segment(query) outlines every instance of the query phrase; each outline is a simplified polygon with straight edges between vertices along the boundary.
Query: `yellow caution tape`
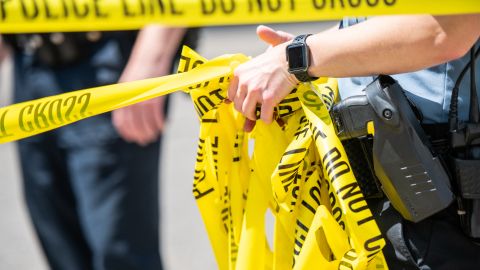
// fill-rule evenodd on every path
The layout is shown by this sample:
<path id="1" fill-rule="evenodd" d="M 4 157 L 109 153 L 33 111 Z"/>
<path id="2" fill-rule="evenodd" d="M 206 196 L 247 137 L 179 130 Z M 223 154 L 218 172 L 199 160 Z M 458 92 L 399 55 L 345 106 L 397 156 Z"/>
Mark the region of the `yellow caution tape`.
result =
<path id="1" fill-rule="evenodd" d="M 226 83 L 235 65 L 248 59 L 246 56 L 239 54 L 219 57 L 207 62 L 200 68 L 187 73 L 173 75 L 157 78 L 100 87 L 76 91 L 12 105 L 0 109 L 0 143 L 10 142 L 34 135 L 66 125 L 91 116 L 96 115 L 159 96 L 181 90 L 187 91 L 199 85 L 209 85 L 214 88 Z M 198 106 L 201 110 L 204 104 L 201 98 Z M 214 96 L 216 92 L 213 90 L 210 94 Z M 205 75 L 207 69 L 209 76 Z"/>
<path id="2" fill-rule="evenodd" d="M 329 0 L 77 0 L 73 1 L 57 0 L 0 0 L 0 33 L 18 33 L 115 30 L 138 29 L 149 23 L 160 23 L 168 25 L 185 26 L 205 26 L 235 24 L 276 23 L 328 20 L 339 19 L 346 16 L 366 16 L 400 14 L 430 14 L 437 15 L 471 13 L 480 13 L 480 6 L 477 0 Z"/>
<path id="3" fill-rule="evenodd" d="M 305 114 L 309 122 L 316 147 L 319 153 L 323 171 L 329 191 L 331 214 L 348 236 L 348 250 L 341 248 L 331 250 L 339 261 L 339 270 L 342 265 L 346 269 L 365 269 L 369 267 L 368 262 L 379 254 L 385 243 L 365 200 L 359 186 L 356 181 L 341 143 L 336 134 L 327 108 L 315 88 L 311 89 L 303 88 L 299 94 Z M 341 243 L 341 240 L 337 241 L 335 237 L 333 242 L 329 241 L 331 247 L 336 247 L 332 244 Z M 331 236 L 326 228 L 322 228 L 327 238 Z M 331 82 L 330 86 L 335 89 L 336 85 Z M 339 234 L 338 239 L 342 239 Z"/>
<path id="4" fill-rule="evenodd" d="M 241 177 L 248 173 L 248 160 L 239 157 L 248 155 L 246 147 L 243 143 L 243 134 L 241 127 L 243 119 L 238 113 L 223 106 L 218 106 L 225 98 L 225 91 L 227 76 L 213 77 L 215 81 L 221 82 L 221 86 L 207 81 L 189 87 L 190 94 L 194 100 L 194 105 L 202 123 L 200 131 L 193 187 L 193 192 L 203 219 L 220 269 L 235 269 L 238 249 L 238 244 L 242 227 L 243 214 L 248 183 L 247 177 Z M 179 65 L 179 72 L 188 74 L 196 70 L 203 70 L 209 62 L 185 46 Z M 202 71 L 205 75 L 209 71 Z"/>
<path id="5" fill-rule="evenodd" d="M 194 181 L 194 194 L 203 219 L 220 269 L 227 270 L 273 269 L 277 270 L 318 269 L 388 269 L 381 250 L 385 243 L 352 172 L 342 145 L 336 135 L 328 111 L 337 98 L 338 89 L 335 79 L 320 79 L 311 85 L 302 84 L 275 108 L 281 119 L 268 126 L 259 120 L 251 134 L 243 131 L 244 117 L 234 110 L 232 104 L 223 103 L 226 96 L 227 84 L 213 86 L 209 83 L 196 85 L 189 91 L 201 123 Z M 204 77 L 213 77 L 203 65 L 210 63 L 190 49 L 184 49 L 179 70 L 187 73 L 197 70 L 204 72 Z M 265 215 L 268 210 L 275 216 L 274 242 L 269 246 L 265 232 Z M 254 151 L 249 155 L 248 148 Z"/>

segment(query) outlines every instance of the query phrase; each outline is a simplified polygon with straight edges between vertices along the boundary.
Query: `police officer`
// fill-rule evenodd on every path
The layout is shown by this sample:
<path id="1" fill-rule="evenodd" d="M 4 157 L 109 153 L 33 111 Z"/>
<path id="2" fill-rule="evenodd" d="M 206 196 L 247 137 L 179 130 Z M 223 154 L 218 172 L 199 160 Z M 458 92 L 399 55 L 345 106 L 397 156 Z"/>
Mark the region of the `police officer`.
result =
<path id="1" fill-rule="evenodd" d="M 376 17 L 365 20 L 345 19 L 340 26 L 311 36 L 297 38 L 294 42 L 303 44 L 306 51 L 289 51 L 297 61 L 286 62 L 286 48 L 295 36 L 263 26 L 257 27 L 257 33 L 261 39 L 274 46 L 264 53 L 237 67 L 228 92 L 229 99 L 234 102 L 235 108 L 247 117 L 246 130 L 251 129 L 256 118 L 255 111 L 257 104 L 261 104 L 261 120 L 268 123 L 272 122 L 274 107 L 301 81 L 308 81 L 318 77 L 333 77 L 342 78 L 339 83 L 340 94 L 342 98 L 358 94 L 371 82 L 376 74 L 398 74 L 393 77 L 408 91 L 407 95 L 422 110 L 424 125 L 440 125 L 447 122 L 448 110 L 452 88 L 461 70 L 470 59 L 467 53 L 472 46 L 479 47 L 480 23 L 480 14 L 469 14 L 450 16 L 432 16 L 428 15 Z M 455 204 L 423 221 L 416 223 L 405 221 L 392 207 L 387 199 L 369 200 L 369 205 L 384 236 L 389 240 L 384 250 L 389 269 L 476 269 L 480 263 L 480 246 L 462 232 Z M 468 89 L 460 90 L 461 95 L 459 108 L 468 101 Z M 307 66 L 292 73 L 288 71 L 289 65 Z M 462 112 L 462 119 L 466 118 L 466 112 Z M 478 71 L 476 77 L 480 77 Z"/>
<path id="2" fill-rule="evenodd" d="M 166 103 L 165 98 L 159 98 L 114 112 L 113 121 L 110 113 L 89 118 L 61 128 L 19 141 L 18 146 L 24 182 L 24 190 L 29 212 L 42 247 L 51 269 L 162 269 L 159 242 L 159 210 L 158 185 L 160 138 L 164 125 Z M 97 86 L 170 74 L 183 42 L 194 46 L 197 31 L 183 28 L 170 28 L 151 24 L 139 31 L 32 34 L 6 36 L 14 51 L 15 103 Z"/>

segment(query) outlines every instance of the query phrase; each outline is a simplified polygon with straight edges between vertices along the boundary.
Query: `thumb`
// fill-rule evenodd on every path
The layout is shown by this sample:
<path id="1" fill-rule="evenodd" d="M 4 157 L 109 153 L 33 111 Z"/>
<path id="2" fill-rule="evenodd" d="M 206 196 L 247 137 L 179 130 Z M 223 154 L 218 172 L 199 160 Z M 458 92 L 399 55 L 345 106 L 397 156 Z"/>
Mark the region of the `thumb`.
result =
<path id="1" fill-rule="evenodd" d="M 258 26 L 256 31 L 259 38 L 265 42 L 273 46 L 286 42 L 290 40 L 294 37 L 293 35 L 282 31 L 276 31 L 273 29 L 269 27 L 263 25 L 259 25 L 261 26 Z"/>

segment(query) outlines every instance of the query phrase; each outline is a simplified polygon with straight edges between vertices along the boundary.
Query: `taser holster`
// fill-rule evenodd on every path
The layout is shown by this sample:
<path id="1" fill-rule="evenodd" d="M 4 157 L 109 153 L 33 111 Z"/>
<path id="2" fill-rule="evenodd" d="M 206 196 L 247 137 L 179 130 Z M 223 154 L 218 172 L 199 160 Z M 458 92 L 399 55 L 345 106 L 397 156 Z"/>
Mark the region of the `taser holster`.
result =
<path id="1" fill-rule="evenodd" d="M 447 207 L 454 198 L 446 169 L 439 158 L 433 151 L 429 141 L 400 85 L 391 77 L 382 75 L 365 88 L 365 95 L 353 96 L 343 100 L 334 106 L 331 112 L 339 138 L 343 140 L 354 138 L 360 138 L 373 135 L 373 148 L 372 152 L 374 172 L 380 183 L 384 193 L 389 199 L 396 210 L 407 220 L 418 222 Z M 372 125 L 374 132 L 368 131 Z"/>

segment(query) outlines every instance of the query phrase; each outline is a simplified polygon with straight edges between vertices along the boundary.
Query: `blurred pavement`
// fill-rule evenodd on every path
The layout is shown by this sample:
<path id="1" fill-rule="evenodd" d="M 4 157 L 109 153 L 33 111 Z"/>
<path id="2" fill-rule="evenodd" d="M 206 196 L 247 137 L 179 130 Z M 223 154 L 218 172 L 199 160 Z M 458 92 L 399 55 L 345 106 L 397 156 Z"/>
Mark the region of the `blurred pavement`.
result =
<path id="1" fill-rule="evenodd" d="M 194 109 L 188 97 L 182 93 L 175 93 L 172 98 L 170 121 L 164 138 L 161 169 L 161 198 L 162 218 L 161 225 L 163 256 L 166 270 L 175 270 L 196 269 L 205 270 L 217 268 L 200 215 L 191 192 L 192 188 L 193 171 L 196 149 L 198 125 Z M 31 270 L 43 270 L 47 268 L 31 226 L 25 207 L 21 190 L 21 182 L 14 143 L 0 145 L 0 269 Z M 242 53 L 252 56 L 259 55 L 267 46 L 257 39 L 255 32 L 256 25 L 246 26 L 215 27 L 203 29 L 198 50 L 203 57 L 211 58 L 228 53 Z M 6 61 L 0 68 L 0 104 L 3 106 L 9 102 L 11 93 L 10 77 L 11 73 L 10 61 Z M 314 33 L 334 25 L 333 23 L 277 25 L 274 28 L 295 34 Z"/>

